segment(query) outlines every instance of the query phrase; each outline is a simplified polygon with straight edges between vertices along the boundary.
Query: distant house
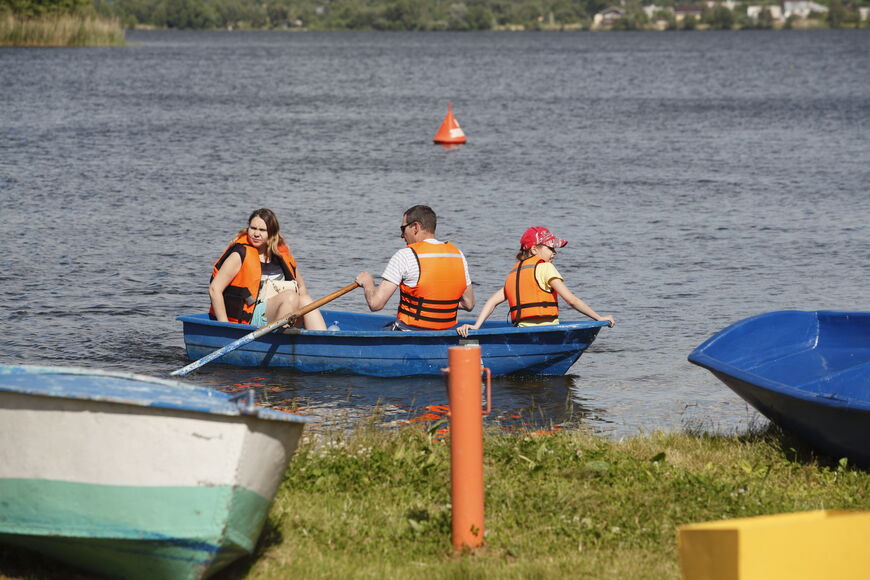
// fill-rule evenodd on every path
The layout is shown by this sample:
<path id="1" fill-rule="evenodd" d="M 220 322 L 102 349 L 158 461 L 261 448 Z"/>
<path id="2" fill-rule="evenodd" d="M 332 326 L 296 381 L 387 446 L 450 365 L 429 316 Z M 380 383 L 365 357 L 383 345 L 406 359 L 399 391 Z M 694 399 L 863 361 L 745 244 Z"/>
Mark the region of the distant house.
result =
<path id="1" fill-rule="evenodd" d="M 668 13 L 673 14 L 674 10 L 672 7 L 651 5 L 647 5 L 642 7 L 643 11 L 650 20 L 653 20 L 657 14 L 664 13 Z"/>
<path id="2" fill-rule="evenodd" d="M 792 16 L 803 19 L 807 18 L 813 13 L 823 14 L 828 12 L 828 7 L 806 0 L 787 0 L 783 2 L 783 15 L 786 19 Z"/>
<path id="3" fill-rule="evenodd" d="M 747 17 L 757 20 L 762 12 L 766 10 L 769 12 L 773 20 L 778 21 L 783 20 L 783 11 L 781 6 L 775 5 L 751 5 L 747 7 Z"/>
<path id="4" fill-rule="evenodd" d="M 665 6 L 646 5 L 641 8 L 654 28 L 658 30 L 666 30 L 669 24 L 668 20 L 669 16 L 673 16 L 674 12 L 673 8 Z"/>
<path id="5" fill-rule="evenodd" d="M 688 5 L 686 6 L 677 6 L 674 11 L 676 21 L 681 22 L 688 16 L 692 16 L 699 22 L 702 14 L 702 8 L 697 5 Z"/>
<path id="6" fill-rule="evenodd" d="M 870 20 L 870 7 L 860 7 L 858 8 L 859 14 L 859 20 L 863 22 L 864 21 Z"/>
<path id="7" fill-rule="evenodd" d="M 615 21 L 620 19 L 624 16 L 624 12 L 621 8 L 615 7 L 610 7 L 595 14 L 593 18 L 593 28 L 607 27 L 612 26 Z"/>
<path id="8" fill-rule="evenodd" d="M 735 0 L 706 0 L 700 3 L 701 6 L 713 9 L 720 6 L 732 11 L 736 9 L 738 5 L 742 3 Z"/>

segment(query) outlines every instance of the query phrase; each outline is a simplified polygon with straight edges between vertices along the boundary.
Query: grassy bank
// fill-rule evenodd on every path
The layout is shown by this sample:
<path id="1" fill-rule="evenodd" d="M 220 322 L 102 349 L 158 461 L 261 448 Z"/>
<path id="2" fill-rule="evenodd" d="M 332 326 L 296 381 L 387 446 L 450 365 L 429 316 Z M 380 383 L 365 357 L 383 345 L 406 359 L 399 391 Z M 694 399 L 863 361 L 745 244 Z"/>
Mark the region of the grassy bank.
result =
<path id="1" fill-rule="evenodd" d="M 81 15 L 54 15 L 25 19 L 10 13 L 0 14 L 0 46 L 54 47 L 77 46 L 116 46 L 125 44 L 124 30 L 118 19 L 107 19 Z"/>
<path id="2" fill-rule="evenodd" d="M 675 532 L 682 523 L 817 509 L 870 510 L 870 472 L 816 457 L 773 430 L 734 437 L 657 433 L 616 442 L 574 430 L 542 435 L 487 432 L 485 450 L 487 547 L 479 553 L 453 557 L 450 537 L 449 446 L 435 434 L 413 426 L 397 431 L 363 427 L 352 433 L 309 433 L 297 453 L 277 497 L 256 554 L 233 565 L 216 578 L 274 579 L 293 577 L 316 578 L 547 578 L 551 577 L 630 578 L 679 578 Z M 0 574 L 15 578 L 52 578 L 61 568 L 37 566 L 36 559 L 0 549 Z"/>

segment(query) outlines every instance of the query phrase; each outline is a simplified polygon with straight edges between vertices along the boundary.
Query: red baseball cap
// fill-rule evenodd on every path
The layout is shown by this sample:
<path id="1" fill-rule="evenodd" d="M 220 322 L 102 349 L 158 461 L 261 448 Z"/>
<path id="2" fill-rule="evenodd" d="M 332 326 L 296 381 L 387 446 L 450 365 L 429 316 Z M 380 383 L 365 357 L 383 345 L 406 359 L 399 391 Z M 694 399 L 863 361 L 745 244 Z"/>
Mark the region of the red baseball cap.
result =
<path id="1" fill-rule="evenodd" d="M 567 240 L 556 238 L 547 228 L 541 227 L 530 227 L 523 234 L 520 241 L 522 250 L 526 250 L 537 245 L 545 245 L 552 248 L 560 248 L 568 244 Z"/>

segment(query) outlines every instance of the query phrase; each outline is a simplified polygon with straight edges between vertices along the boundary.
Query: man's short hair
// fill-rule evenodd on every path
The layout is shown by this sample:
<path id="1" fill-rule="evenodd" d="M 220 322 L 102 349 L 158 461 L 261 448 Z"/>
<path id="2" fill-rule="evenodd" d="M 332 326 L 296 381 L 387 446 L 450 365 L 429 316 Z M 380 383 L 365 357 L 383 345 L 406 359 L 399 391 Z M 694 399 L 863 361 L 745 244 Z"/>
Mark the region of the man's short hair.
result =
<path id="1" fill-rule="evenodd" d="M 429 206 L 423 205 L 415 205 L 404 212 L 406 223 L 418 222 L 424 231 L 435 232 L 437 224 L 437 217 L 434 211 Z"/>

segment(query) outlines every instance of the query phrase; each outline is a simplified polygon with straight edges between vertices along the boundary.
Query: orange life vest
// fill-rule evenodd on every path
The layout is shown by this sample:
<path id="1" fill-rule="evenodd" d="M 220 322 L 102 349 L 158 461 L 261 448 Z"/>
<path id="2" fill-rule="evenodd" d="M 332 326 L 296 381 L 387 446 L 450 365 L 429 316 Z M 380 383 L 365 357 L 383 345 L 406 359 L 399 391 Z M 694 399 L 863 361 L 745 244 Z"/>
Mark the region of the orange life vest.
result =
<path id="1" fill-rule="evenodd" d="M 421 241 L 408 246 L 414 254 L 420 270 L 419 280 L 415 287 L 406 286 L 403 282 L 400 286 L 400 300 L 397 317 L 402 322 L 411 326 L 434 330 L 451 328 L 456 324 L 459 302 L 467 286 L 464 266 L 461 251 L 451 243 L 434 244 L 429 242 Z"/>
<path id="2" fill-rule="evenodd" d="M 260 289 L 262 269 L 258 251 L 250 242 L 247 234 L 242 234 L 232 243 L 213 266 L 212 280 L 225 261 L 237 247 L 241 246 L 243 252 L 242 267 L 223 292 L 224 302 L 228 320 L 235 323 L 250 324 Z M 283 244 L 279 246 L 277 255 L 273 254 L 272 259 L 277 261 L 283 272 L 286 280 L 294 280 L 296 276 L 296 263 L 287 246 Z M 213 306 L 209 312 L 211 316 L 215 316 Z"/>
<path id="3" fill-rule="evenodd" d="M 506 278 L 504 288 L 505 295 L 510 305 L 510 317 L 514 325 L 530 319 L 553 318 L 558 317 L 558 297 L 554 291 L 546 291 L 539 285 L 535 275 L 537 266 L 545 261 L 536 256 L 531 257 L 517 263 Z"/>

